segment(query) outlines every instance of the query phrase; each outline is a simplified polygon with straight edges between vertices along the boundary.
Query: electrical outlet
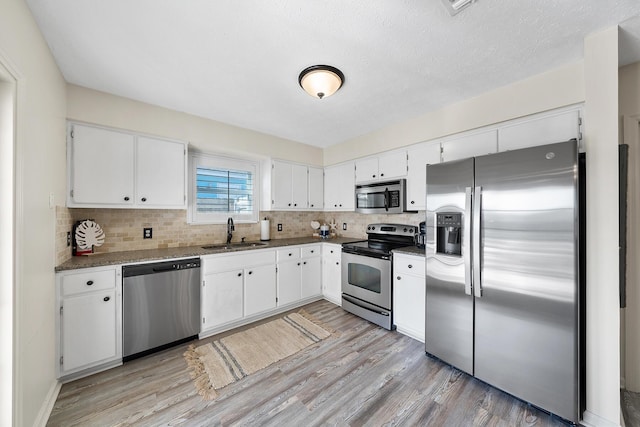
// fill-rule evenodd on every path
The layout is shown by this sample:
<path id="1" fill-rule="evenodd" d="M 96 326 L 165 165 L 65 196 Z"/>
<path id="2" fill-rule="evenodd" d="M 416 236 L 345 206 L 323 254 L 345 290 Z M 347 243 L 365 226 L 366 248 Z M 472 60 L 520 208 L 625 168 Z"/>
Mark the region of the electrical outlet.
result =
<path id="1" fill-rule="evenodd" d="M 342 226 L 342 230 L 345 231 L 347 230 L 347 223 L 343 223 Z"/>
<path id="2" fill-rule="evenodd" d="M 152 228 L 143 228 L 143 239 L 151 239 L 152 237 Z"/>
<path id="3" fill-rule="evenodd" d="M 282 232 L 280 231 L 284 231 L 283 230 L 282 224 L 277 224 L 277 231 Z"/>
<path id="4" fill-rule="evenodd" d="M 66 235 L 66 245 L 67 247 L 71 246 L 71 233 L 69 230 Z"/>

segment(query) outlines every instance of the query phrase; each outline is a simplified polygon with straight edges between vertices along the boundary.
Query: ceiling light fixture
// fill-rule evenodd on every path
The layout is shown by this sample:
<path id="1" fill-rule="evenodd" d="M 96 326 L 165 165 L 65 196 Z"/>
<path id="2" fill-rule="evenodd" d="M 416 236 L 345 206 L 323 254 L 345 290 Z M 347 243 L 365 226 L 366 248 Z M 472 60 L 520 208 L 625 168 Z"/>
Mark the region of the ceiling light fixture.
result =
<path id="1" fill-rule="evenodd" d="M 463 9 L 469 6 L 477 0 L 442 0 L 445 6 L 452 16 L 457 14 Z"/>
<path id="2" fill-rule="evenodd" d="M 335 93 L 343 85 L 345 78 L 343 73 L 338 69 L 334 67 L 326 65 L 315 65 L 306 68 L 299 74 L 299 85 L 311 96 L 321 99 L 328 97 Z"/>

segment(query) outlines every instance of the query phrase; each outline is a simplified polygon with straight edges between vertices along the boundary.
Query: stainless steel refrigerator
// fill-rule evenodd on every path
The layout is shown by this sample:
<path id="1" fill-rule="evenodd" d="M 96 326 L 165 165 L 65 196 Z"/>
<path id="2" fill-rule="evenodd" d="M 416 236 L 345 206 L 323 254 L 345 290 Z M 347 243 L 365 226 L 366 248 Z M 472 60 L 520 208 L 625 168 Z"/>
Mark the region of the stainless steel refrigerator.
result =
<path id="1" fill-rule="evenodd" d="M 508 393 L 570 421 L 579 422 L 580 394 L 580 330 L 578 150 L 576 140 L 567 142 L 517 150 L 427 166 L 426 259 L 426 352 Z"/>

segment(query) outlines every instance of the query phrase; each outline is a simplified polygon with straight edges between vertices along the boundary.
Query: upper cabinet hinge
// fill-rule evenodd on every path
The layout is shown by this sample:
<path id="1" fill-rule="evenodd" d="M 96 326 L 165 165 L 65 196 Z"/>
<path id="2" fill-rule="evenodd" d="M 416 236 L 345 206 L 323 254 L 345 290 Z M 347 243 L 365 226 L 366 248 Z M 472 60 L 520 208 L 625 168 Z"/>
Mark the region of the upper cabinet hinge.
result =
<path id="1" fill-rule="evenodd" d="M 60 306 L 59 312 L 61 316 L 62 314 L 63 316 L 63 306 Z"/>
<path id="2" fill-rule="evenodd" d="M 63 365 L 63 356 L 60 356 L 59 363 L 61 365 Z"/>
<path id="3" fill-rule="evenodd" d="M 70 190 L 70 195 L 73 199 L 74 194 L 74 190 L 72 190 L 74 189 Z"/>
<path id="4" fill-rule="evenodd" d="M 74 137 L 74 129 L 72 126 L 70 134 L 72 140 Z"/>
<path id="5" fill-rule="evenodd" d="M 206 283 L 203 279 L 202 284 L 202 286 L 205 287 L 205 283 Z"/>

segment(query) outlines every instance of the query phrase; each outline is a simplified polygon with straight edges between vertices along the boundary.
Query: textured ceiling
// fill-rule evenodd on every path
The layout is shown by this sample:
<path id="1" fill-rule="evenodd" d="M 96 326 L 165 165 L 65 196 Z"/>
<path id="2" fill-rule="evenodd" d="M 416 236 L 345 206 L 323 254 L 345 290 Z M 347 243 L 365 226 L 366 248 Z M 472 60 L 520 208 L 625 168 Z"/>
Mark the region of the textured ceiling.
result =
<path id="1" fill-rule="evenodd" d="M 357 1 L 331 0 L 318 1 L 304 0 L 185 0 L 27 0 L 67 82 L 321 147 L 329 146 L 582 58 L 584 36 L 640 14 L 640 0 L 479 0 L 454 17 L 449 14 L 440 0 L 379 0 Z M 343 88 L 333 96 L 322 100 L 311 98 L 297 85 L 298 72 L 313 64 L 328 64 L 340 68 L 347 77 Z M 631 42 L 640 23 L 631 19 L 628 32 Z"/>

